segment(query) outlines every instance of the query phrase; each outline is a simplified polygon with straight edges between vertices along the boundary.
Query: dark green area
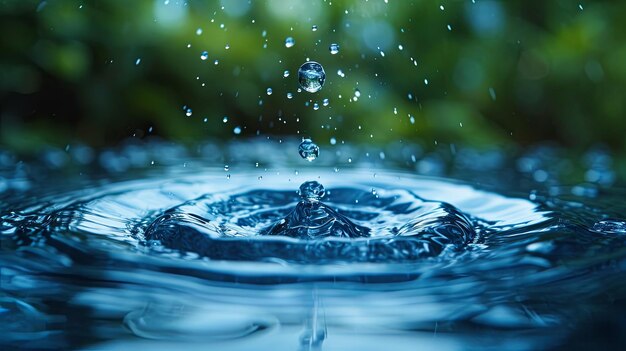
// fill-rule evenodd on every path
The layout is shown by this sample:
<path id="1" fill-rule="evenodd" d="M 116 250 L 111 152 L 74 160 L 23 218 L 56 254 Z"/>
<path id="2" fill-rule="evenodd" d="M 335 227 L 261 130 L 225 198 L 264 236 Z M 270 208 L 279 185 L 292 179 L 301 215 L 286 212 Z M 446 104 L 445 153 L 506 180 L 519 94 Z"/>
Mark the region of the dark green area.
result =
<path id="1" fill-rule="evenodd" d="M 128 137 L 144 137 L 149 134 L 186 143 L 212 138 L 227 139 L 256 135 L 307 135 L 326 145 L 332 137 L 347 143 L 383 144 L 400 139 L 434 147 L 442 142 L 481 147 L 506 147 L 552 140 L 575 151 L 605 144 L 618 156 L 626 153 L 624 106 L 626 102 L 626 2 L 614 1 L 470 1 L 307 1 L 285 0 L 257 1 L 238 0 L 216 1 L 145 0 L 61 1 L 0 0 L 0 145 L 22 152 L 36 152 L 46 145 L 62 146 L 79 142 L 98 147 L 116 144 Z M 297 68 L 308 58 L 320 62 L 328 73 L 324 89 L 317 94 L 297 93 Z M 330 55 L 328 48 L 331 43 L 340 44 L 340 54 Z M 287 49 L 283 43 L 289 35 L 297 41 L 294 47 Z M 350 101 L 357 87 L 362 94 L 357 101 Z M 240 136 L 232 134 L 235 126 L 244 128 Z M 184 105 L 193 109 L 191 117 L 185 116 Z M 330 99 L 330 106 L 321 106 L 324 98 Z M 283 78 L 283 70 L 290 70 L 290 77 Z M 340 69 L 346 74 L 342 79 L 336 72 Z M 199 58 L 206 49 L 208 60 Z M 313 110 L 315 102 L 322 108 Z"/>

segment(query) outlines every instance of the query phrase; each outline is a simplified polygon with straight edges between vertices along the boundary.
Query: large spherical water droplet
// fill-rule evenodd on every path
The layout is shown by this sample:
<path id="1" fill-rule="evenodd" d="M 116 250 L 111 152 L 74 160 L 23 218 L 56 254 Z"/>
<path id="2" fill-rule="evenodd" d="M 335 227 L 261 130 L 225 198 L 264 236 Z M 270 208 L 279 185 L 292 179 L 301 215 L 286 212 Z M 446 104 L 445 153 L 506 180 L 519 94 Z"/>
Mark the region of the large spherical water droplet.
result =
<path id="1" fill-rule="evenodd" d="M 334 43 L 330 45 L 329 48 L 330 53 L 334 55 L 338 53 L 339 51 L 339 45 L 335 43 Z"/>
<path id="2" fill-rule="evenodd" d="M 287 37 L 285 40 L 285 46 L 286 48 L 290 48 L 294 46 L 295 44 L 295 39 L 292 37 Z"/>
<path id="3" fill-rule="evenodd" d="M 321 64 L 313 61 L 308 61 L 301 66 L 298 71 L 298 78 L 301 88 L 308 92 L 313 93 L 317 92 L 321 90 L 324 84 L 325 80 L 325 72 Z"/>
<path id="4" fill-rule="evenodd" d="M 298 150 L 301 157 L 306 159 L 310 162 L 316 159 L 319 155 L 319 147 L 314 143 L 313 143 L 311 139 L 304 139 L 299 146 Z"/>
<path id="5" fill-rule="evenodd" d="M 302 199 L 310 201 L 318 201 L 325 196 L 325 189 L 322 184 L 316 181 L 307 181 L 302 184 L 299 189 L 299 193 Z"/>

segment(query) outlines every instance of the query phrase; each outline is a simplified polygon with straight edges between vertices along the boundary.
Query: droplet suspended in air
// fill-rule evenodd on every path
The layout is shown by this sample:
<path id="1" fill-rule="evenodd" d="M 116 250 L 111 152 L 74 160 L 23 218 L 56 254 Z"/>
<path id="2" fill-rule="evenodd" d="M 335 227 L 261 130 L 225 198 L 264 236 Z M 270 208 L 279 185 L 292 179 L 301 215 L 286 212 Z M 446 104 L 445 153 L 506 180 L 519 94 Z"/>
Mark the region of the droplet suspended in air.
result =
<path id="1" fill-rule="evenodd" d="M 290 74 L 291 73 L 287 70 L 285 70 L 283 74 L 283 78 L 284 76 L 285 78 L 289 76 Z"/>
<path id="2" fill-rule="evenodd" d="M 312 25 L 312 31 L 315 31 L 313 32 L 317 31 L 318 27 L 317 25 Z"/>
<path id="3" fill-rule="evenodd" d="M 339 45 L 335 43 L 332 43 L 329 47 L 329 49 L 330 53 L 334 55 L 338 53 L 339 51 Z"/>
<path id="4" fill-rule="evenodd" d="M 237 126 L 233 129 L 233 133 L 236 135 L 242 134 L 241 133 L 241 127 Z"/>
<path id="5" fill-rule="evenodd" d="M 288 99 L 292 99 L 293 98 L 293 94 L 289 92 L 288 94 L 287 92 L 287 97 Z"/>
<path id="6" fill-rule="evenodd" d="M 208 59 L 208 53 L 207 51 L 203 51 L 200 56 L 201 60 L 203 60 L 203 61 Z"/>
<path id="7" fill-rule="evenodd" d="M 300 87 L 308 92 L 313 93 L 317 92 L 321 90 L 324 84 L 325 80 L 325 72 L 321 64 L 313 61 L 309 61 L 300 66 L 298 73 L 298 78 Z"/>
<path id="8" fill-rule="evenodd" d="M 290 48 L 294 46 L 295 45 L 295 41 L 293 37 L 287 37 L 285 40 L 285 46 L 286 48 Z"/>
<path id="9" fill-rule="evenodd" d="M 187 117 L 188 115 L 188 117 L 192 116 L 192 110 L 191 108 L 187 108 L 185 113 Z"/>
<path id="10" fill-rule="evenodd" d="M 328 106 L 329 104 L 329 100 L 330 99 L 326 98 L 324 99 L 323 100 L 323 106 Z"/>
<path id="11" fill-rule="evenodd" d="M 319 147 L 310 139 L 304 139 L 299 146 L 298 150 L 301 157 L 309 161 L 310 162 L 316 159 L 319 155 Z"/>
<path id="12" fill-rule="evenodd" d="M 325 196 L 325 189 L 322 184 L 316 181 L 307 181 L 302 184 L 299 189 L 299 194 L 303 200 L 312 201 L 318 201 Z"/>
<path id="13" fill-rule="evenodd" d="M 273 91 L 272 88 L 267 88 L 266 92 L 268 96 L 269 95 L 272 95 Z"/>

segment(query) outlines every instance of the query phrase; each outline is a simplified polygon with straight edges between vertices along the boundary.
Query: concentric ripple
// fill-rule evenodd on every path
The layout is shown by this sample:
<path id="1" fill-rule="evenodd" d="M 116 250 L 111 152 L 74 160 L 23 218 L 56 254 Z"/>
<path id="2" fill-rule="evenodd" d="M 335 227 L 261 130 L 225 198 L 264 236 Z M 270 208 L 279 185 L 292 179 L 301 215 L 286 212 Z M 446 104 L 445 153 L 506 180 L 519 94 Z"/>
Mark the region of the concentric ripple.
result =
<path id="1" fill-rule="evenodd" d="M 459 249 L 476 239 L 476 233 L 471 222 L 465 215 L 449 204 L 421 199 L 407 190 L 388 190 L 370 191 L 352 187 L 330 189 L 325 202 L 301 200 L 294 191 L 276 191 L 260 190 L 204 196 L 169 210 L 154 221 L 145 232 L 145 240 L 157 241 L 170 248 L 194 252 L 213 259 L 238 260 L 264 260 L 277 258 L 285 261 L 303 262 L 340 260 L 350 262 L 380 261 L 390 263 L 436 255 L 447 249 L 452 250 Z"/>
<path id="2" fill-rule="evenodd" d="M 255 171 L 234 173 L 229 179 L 223 171 L 202 169 L 195 174 L 159 173 L 134 180 L 89 183 L 72 191 L 51 188 L 2 206 L 0 229 L 2 244 L 2 289 L 10 295 L 0 300 L 0 321 L 8 325 L 4 337 L 12 347 L 28 339 L 63 348 L 77 348 L 76 329 L 100 350 L 155 346 L 149 340 L 222 349 L 273 349 L 277 343 L 296 350 L 298 345 L 328 345 L 330 350 L 357 345 L 366 350 L 388 342 L 401 350 L 412 350 L 416 344 L 451 350 L 480 348 L 485 340 L 497 340 L 496 348 L 505 349 L 512 337 L 518 349 L 546 348 L 573 331 L 566 327 L 604 299 L 606 287 L 616 286 L 622 277 L 626 226 L 616 210 L 589 209 L 569 200 L 532 201 L 485 191 L 464 183 L 421 177 L 408 173 L 352 171 L 337 173 L 319 170 L 288 176 L 265 173 L 261 181 Z M 296 189 L 310 178 L 325 184 L 324 195 L 316 184 L 309 184 L 313 195 L 301 198 Z M 435 346 L 432 335 L 446 332 L 438 338 Z"/>

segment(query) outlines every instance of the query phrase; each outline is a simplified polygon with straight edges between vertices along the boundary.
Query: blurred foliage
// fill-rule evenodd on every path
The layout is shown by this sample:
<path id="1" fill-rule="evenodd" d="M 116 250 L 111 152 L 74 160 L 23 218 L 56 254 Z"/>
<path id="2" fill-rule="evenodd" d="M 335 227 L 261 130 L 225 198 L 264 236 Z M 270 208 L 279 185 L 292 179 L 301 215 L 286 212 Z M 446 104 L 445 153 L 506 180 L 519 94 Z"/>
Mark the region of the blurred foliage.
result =
<path id="1" fill-rule="evenodd" d="M 257 135 L 307 135 L 325 145 L 333 136 L 340 142 L 381 144 L 402 140 L 430 145 L 452 143 L 481 147 L 503 147 L 552 140 L 578 151 L 602 143 L 618 154 L 625 154 L 626 25 L 620 16 L 626 12 L 626 1 L 526 1 L 450 0 L 446 1 L 356 0 L 351 1 L 278 0 L 258 1 L 106 0 L 98 1 L 46 0 L 0 0 L 0 143 L 17 151 L 36 151 L 43 146 L 82 143 L 95 146 L 112 145 L 125 138 L 153 135 L 185 143 L 211 138 L 226 139 Z M 297 68 L 308 59 L 318 61 L 325 67 L 327 78 L 323 91 L 315 94 L 297 93 Z M 327 49 L 332 42 L 340 45 L 340 53 L 332 56 Z M 287 36 L 295 38 L 295 46 L 287 49 L 284 44 Z M 244 129 L 240 136 L 232 133 L 236 125 Z M 354 102 L 355 88 L 362 95 Z M 327 107 L 321 103 L 326 97 L 331 101 Z M 187 117 L 184 105 L 194 111 Z M 206 49 L 208 60 L 199 58 Z"/>

